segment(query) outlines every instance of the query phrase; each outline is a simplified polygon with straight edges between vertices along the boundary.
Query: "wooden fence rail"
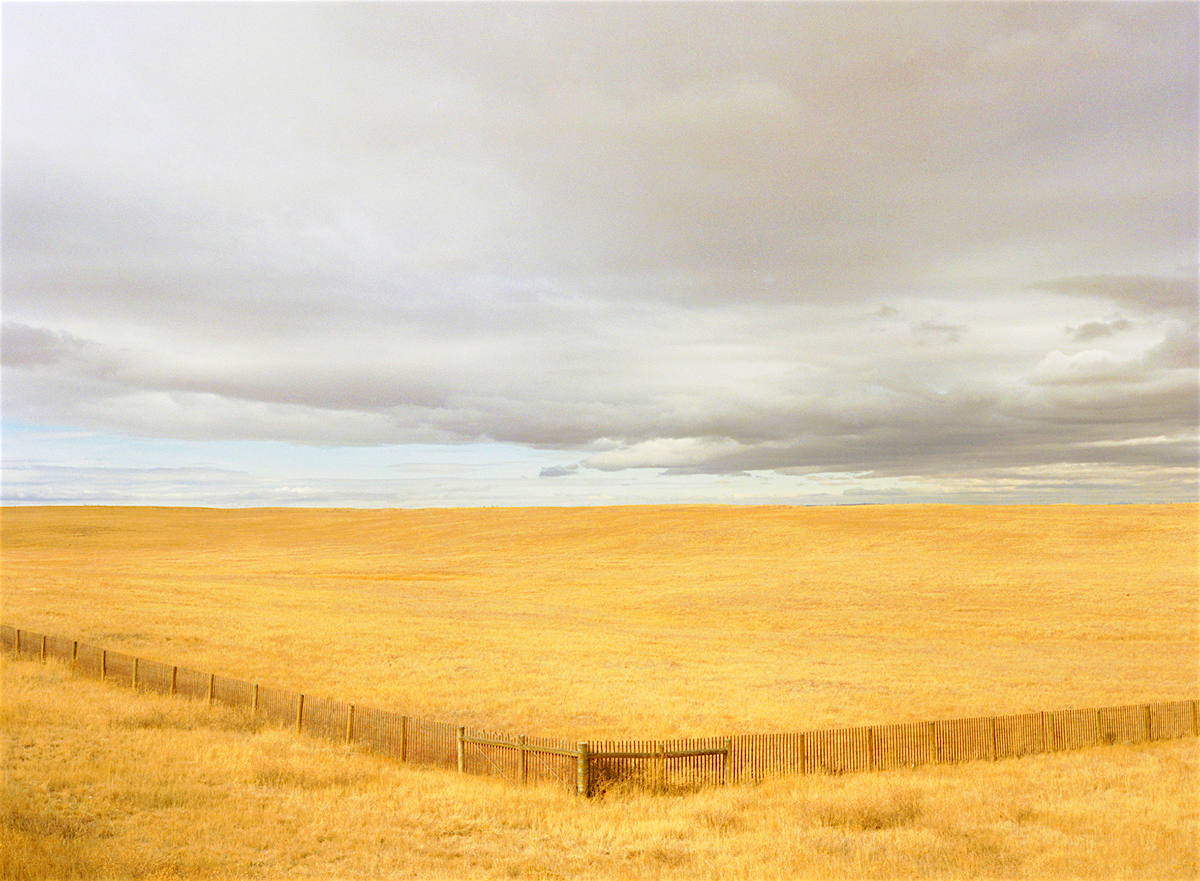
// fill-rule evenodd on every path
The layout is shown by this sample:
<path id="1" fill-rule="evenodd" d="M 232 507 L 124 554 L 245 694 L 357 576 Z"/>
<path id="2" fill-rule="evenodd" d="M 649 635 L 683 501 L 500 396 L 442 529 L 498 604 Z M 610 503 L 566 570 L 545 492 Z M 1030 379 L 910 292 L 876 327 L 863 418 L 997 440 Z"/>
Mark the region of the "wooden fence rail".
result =
<path id="1" fill-rule="evenodd" d="M 497 776 L 518 784 L 549 783 L 589 796 L 619 787 L 671 792 L 752 781 L 775 775 L 871 771 L 978 760 L 990 761 L 1104 744 L 1133 743 L 1200 735 L 1200 701 L 1189 700 L 796 732 L 662 740 L 573 741 L 458 726 L 149 660 L 67 639 L 0 624 L 0 647 L 20 658 L 63 661 L 79 674 L 145 691 L 245 709 L 257 720 L 338 742 L 358 744 L 370 750 L 403 761 L 454 768 L 463 773 Z"/>

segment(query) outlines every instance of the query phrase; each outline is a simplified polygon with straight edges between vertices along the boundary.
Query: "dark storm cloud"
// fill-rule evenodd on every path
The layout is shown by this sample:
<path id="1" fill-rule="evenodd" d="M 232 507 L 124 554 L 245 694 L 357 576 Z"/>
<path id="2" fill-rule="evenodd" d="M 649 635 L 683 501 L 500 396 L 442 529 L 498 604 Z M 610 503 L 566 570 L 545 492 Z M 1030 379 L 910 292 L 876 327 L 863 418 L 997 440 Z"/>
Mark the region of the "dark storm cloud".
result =
<path id="1" fill-rule="evenodd" d="M 638 4 L 16 5 L 4 9 L 4 409 L 13 418 L 163 437 L 271 439 L 313 444 L 500 441 L 573 451 L 595 469 L 654 467 L 698 474 L 766 470 L 932 476 L 1035 465 L 1140 468 L 1135 485 L 1156 486 L 1155 465 L 1175 476 L 1195 430 L 1196 18 L 1186 4 Z"/>

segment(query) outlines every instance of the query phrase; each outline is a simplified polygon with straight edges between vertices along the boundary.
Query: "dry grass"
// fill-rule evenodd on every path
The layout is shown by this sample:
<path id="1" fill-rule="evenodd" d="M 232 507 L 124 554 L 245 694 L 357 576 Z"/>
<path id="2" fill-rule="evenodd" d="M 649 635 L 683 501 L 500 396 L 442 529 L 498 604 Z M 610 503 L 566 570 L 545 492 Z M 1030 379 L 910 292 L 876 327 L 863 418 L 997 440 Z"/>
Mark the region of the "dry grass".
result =
<path id="1" fill-rule="evenodd" d="M 915 506 L 836 508 L 663 507 L 386 511 L 103 508 L 10 508 L 3 510 L 3 618 L 7 621 L 189 666 L 458 722 L 537 734 L 585 737 L 712 735 L 1194 697 L 1197 679 L 1197 505 L 1005 507 Z"/>
<path id="2" fill-rule="evenodd" d="M 518 790 L 501 782 L 409 766 L 277 730 L 251 730 L 234 724 L 236 716 L 193 703 L 131 692 L 70 676 L 61 666 L 4 662 L 0 733 L 3 737 L 4 791 L 0 814 L 0 877 L 11 879 L 389 878 L 403 879 L 529 879 L 1026 878 L 1196 878 L 1198 861 L 1200 750 L 1195 739 L 967 765 L 840 777 L 808 777 L 674 797 L 641 795 L 585 802 L 553 789 Z"/>

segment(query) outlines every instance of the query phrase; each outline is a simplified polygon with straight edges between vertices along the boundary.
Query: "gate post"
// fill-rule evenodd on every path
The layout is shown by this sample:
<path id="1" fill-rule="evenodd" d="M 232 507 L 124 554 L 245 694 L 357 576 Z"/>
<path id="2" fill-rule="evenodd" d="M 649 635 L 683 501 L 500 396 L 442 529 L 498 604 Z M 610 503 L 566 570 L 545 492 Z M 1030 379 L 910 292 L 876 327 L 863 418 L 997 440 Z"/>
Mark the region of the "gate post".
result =
<path id="1" fill-rule="evenodd" d="M 589 797 L 591 793 L 589 742 L 578 742 L 576 791 L 578 795 L 585 798 Z"/>

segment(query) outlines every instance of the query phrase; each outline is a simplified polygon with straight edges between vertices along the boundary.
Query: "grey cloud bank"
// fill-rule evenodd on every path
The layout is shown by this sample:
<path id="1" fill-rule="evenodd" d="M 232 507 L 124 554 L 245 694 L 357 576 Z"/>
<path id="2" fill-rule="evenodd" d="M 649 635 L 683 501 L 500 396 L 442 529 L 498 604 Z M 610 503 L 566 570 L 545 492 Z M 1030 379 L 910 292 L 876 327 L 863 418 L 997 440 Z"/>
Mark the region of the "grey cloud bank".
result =
<path id="1" fill-rule="evenodd" d="M 582 481 L 649 467 L 683 478 L 764 473 L 822 483 L 845 495 L 873 480 L 912 482 L 921 498 L 1026 491 L 1045 499 L 1164 500 L 1194 496 L 1197 452 L 1197 11 L 1193 4 L 628 4 L 6 5 L 4 9 L 4 417 L 24 423 L 187 440 L 267 440 L 319 446 L 507 443 L 558 453 L 533 482 L 567 494 Z M 334 483 L 310 494 L 326 503 L 390 492 Z M 121 479 L 64 461 L 82 489 Z M 221 499 L 270 495 L 249 477 Z"/>

